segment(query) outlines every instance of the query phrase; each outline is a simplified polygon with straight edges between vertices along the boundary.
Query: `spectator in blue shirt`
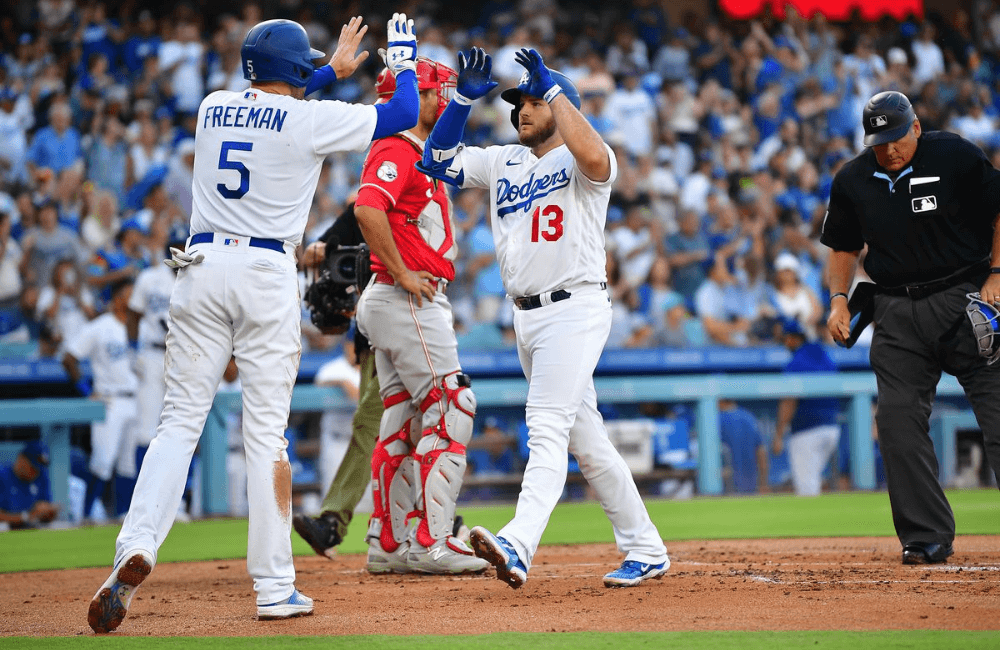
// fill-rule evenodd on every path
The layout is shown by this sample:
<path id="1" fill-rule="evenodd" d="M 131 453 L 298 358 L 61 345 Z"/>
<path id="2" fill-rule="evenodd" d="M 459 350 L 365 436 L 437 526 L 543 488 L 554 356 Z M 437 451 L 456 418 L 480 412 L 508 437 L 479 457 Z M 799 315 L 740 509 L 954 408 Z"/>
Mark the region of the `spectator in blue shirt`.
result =
<path id="1" fill-rule="evenodd" d="M 49 111 L 49 125 L 38 130 L 32 139 L 27 158 L 29 170 L 33 176 L 38 169 L 47 168 L 57 174 L 73 165 L 82 164 L 83 156 L 80 133 L 71 124 L 73 111 L 66 102 L 57 102 L 52 105 Z"/>
<path id="2" fill-rule="evenodd" d="M 701 226 L 701 217 L 696 210 L 684 210 L 678 224 L 680 230 L 667 238 L 666 247 L 673 274 L 674 288 L 684 296 L 689 306 L 692 307 L 695 293 L 704 281 L 706 277 L 707 266 L 711 264 L 711 247 L 707 236 Z"/>
<path id="3" fill-rule="evenodd" d="M 729 453 L 729 460 L 731 464 L 733 487 L 736 493 L 746 494 L 768 491 L 768 456 L 759 424 L 754 415 L 731 400 L 719 400 L 719 428 L 721 441 Z"/>
<path id="4" fill-rule="evenodd" d="M 43 523 L 48 523 L 55 519 L 59 511 L 59 505 L 52 503 L 51 485 L 48 472 L 49 454 L 47 445 L 39 440 L 28 442 L 17 456 L 13 464 L 0 468 L 0 521 L 14 529 L 31 528 Z"/>
<path id="5" fill-rule="evenodd" d="M 841 407 L 838 398 L 829 397 L 804 399 L 786 398 L 779 401 L 776 425 L 776 432 L 772 442 L 773 453 L 778 457 L 784 450 L 784 434 L 788 431 L 788 454 L 795 494 L 802 496 L 820 495 L 824 470 L 839 447 L 840 432 L 839 419 Z M 792 358 L 786 368 L 786 372 L 835 372 L 837 367 L 825 349 L 817 342 L 808 340 L 803 327 L 797 319 L 783 318 L 781 323 L 784 346 L 792 352 Z"/>

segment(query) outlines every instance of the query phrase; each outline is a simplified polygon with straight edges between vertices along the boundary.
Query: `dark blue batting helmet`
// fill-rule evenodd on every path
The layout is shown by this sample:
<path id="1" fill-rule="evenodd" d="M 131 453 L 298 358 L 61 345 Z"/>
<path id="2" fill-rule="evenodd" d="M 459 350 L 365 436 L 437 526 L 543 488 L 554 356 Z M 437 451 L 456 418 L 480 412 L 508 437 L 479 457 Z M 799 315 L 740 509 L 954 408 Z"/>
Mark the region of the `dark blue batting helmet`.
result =
<path id="1" fill-rule="evenodd" d="M 519 113 L 521 101 L 521 95 L 526 92 L 529 84 L 529 75 L 525 71 L 516 87 L 504 90 L 501 94 L 501 98 L 514 106 L 511 112 L 511 121 L 515 129 L 519 128 Z M 549 69 L 551 77 L 562 89 L 564 94 L 577 109 L 581 109 L 581 98 L 579 92 L 571 80 L 558 70 Z"/>
<path id="2" fill-rule="evenodd" d="M 313 74 L 314 70 L 313 60 L 324 57 L 324 53 L 310 47 L 307 33 L 301 25 L 294 21 L 282 19 L 275 19 L 259 23 L 249 31 L 241 49 L 241 54 L 244 78 L 253 81 L 282 81 L 294 87 L 305 87 Z"/>

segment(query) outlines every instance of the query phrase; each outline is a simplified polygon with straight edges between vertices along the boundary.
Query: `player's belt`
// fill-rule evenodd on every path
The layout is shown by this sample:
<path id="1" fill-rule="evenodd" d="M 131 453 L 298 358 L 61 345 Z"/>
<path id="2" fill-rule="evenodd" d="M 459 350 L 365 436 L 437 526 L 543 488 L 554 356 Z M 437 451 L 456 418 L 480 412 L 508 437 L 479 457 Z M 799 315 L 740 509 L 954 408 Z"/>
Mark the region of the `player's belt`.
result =
<path id="1" fill-rule="evenodd" d="M 945 278 L 926 283 L 893 287 L 879 287 L 879 292 L 887 295 L 908 297 L 914 300 L 918 300 L 965 282 L 985 276 L 989 270 L 989 260 L 965 268 Z"/>
<path id="2" fill-rule="evenodd" d="M 268 249 L 284 253 L 284 242 L 274 239 L 251 237 L 249 239 L 249 246 Z M 189 245 L 208 243 L 212 243 L 215 237 L 215 233 L 199 233 L 191 236 Z"/>
<path id="3" fill-rule="evenodd" d="M 572 296 L 571 292 L 564 289 L 557 290 L 540 294 L 515 298 L 513 302 L 518 309 L 525 310 L 532 310 L 550 304 L 568 299 Z M 599 285 L 602 290 L 606 289 L 606 283 L 602 281 Z"/>
<path id="4" fill-rule="evenodd" d="M 374 274 L 375 282 L 381 284 L 392 285 L 396 284 L 393 278 L 387 271 L 379 271 Z M 436 290 L 444 291 L 448 281 L 444 279 L 431 279 L 429 281 L 432 287 Z"/>

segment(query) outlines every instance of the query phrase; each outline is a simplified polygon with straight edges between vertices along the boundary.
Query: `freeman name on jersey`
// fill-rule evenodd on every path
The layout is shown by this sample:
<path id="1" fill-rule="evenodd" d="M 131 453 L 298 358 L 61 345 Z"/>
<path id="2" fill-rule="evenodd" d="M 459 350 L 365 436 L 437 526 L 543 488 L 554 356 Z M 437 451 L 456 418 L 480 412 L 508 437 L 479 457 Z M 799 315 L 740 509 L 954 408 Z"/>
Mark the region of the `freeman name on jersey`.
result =
<path id="1" fill-rule="evenodd" d="M 203 128 L 220 127 L 229 127 L 263 129 L 267 129 L 280 132 L 289 111 L 270 107 L 230 106 L 208 106 L 205 111 Z"/>
<path id="2" fill-rule="evenodd" d="M 565 168 L 536 179 L 534 172 L 524 184 L 515 185 L 505 178 L 499 178 L 497 182 L 497 215 L 501 218 L 522 208 L 527 212 L 536 199 L 542 198 L 553 192 L 568 186 L 570 181 L 568 172 Z M 503 205 L 509 202 L 515 202 L 511 205 Z M 519 199 L 524 199 L 520 203 L 516 202 Z"/>

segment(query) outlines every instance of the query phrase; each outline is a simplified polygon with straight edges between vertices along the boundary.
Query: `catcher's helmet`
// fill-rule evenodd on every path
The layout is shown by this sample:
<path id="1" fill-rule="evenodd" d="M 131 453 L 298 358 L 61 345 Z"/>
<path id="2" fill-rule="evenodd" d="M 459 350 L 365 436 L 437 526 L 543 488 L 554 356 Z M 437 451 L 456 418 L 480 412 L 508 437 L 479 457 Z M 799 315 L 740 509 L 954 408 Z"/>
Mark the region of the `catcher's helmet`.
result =
<path id="1" fill-rule="evenodd" d="M 966 307 L 966 313 L 970 320 L 977 343 L 980 356 L 986 358 L 990 366 L 1000 358 L 1000 311 L 993 305 L 986 302 L 981 299 L 980 293 L 976 292 L 965 295 L 970 300 Z"/>
<path id="2" fill-rule="evenodd" d="M 865 135 L 862 143 L 867 147 L 887 143 L 900 139 L 906 134 L 916 118 L 910 100 L 903 94 L 896 91 L 886 91 L 874 95 L 867 103 L 863 111 L 863 124 Z"/>
<path id="3" fill-rule="evenodd" d="M 282 81 L 294 87 L 305 87 L 315 71 L 313 60 L 324 57 L 324 53 L 310 47 L 307 33 L 301 25 L 294 21 L 282 19 L 275 19 L 262 22 L 250 29 L 241 48 L 241 55 L 244 79 L 255 81 Z"/>
<path id="4" fill-rule="evenodd" d="M 511 121 L 515 129 L 519 128 L 519 114 L 522 93 L 526 92 L 529 82 L 529 73 L 525 72 L 520 79 L 516 87 L 504 90 L 501 94 L 501 98 L 514 106 L 511 112 Z M 581 109 L 581 98 L 579 92 L 571 80 L 562 73 L 556 70 L 550 69 L 549 71 L 553 80 L 562 88 L 564 94 L 577 109 Z"/>
<path id="5" fill-rule="evenodd" d="M 417 56 L 417 77 L 419 90 L 438 89 L 438 117 L 442 113 L 454 94 L 454 90 L 457 85 L 457 72 L 448 66 L 424 56 Z M 377 103 L 385 103 L 390 99 L 396 88 L 395 78 L 388 68 L 384 68 L 377 78 L 375 84 L 375 88 L 378 95 Z"/>

